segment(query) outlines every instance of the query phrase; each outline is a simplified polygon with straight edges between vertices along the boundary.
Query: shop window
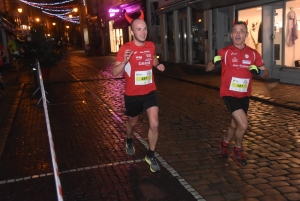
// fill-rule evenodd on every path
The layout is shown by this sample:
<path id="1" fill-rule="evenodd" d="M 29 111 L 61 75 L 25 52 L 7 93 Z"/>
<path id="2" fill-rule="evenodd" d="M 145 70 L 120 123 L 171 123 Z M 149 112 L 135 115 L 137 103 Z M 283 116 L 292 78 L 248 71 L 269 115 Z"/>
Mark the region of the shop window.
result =
<path id="1" fill-rule="evenodd" d="M 284 24 L 285 28 L 285 35 L 284 39 L 285 49 L 285 65 L 289 67 L 299 67 L 298 62 L 299 64 L 298 60 L 300 60 L 300 53 L 299 55 L 300 49 L 300 27 L 299 20 L 296 19 L 300 19 L 300 5 L 299 7 L 300 0 L 295 0 L 297 1 L 292 1 L 286 2 L 286 20 Z"/>
<path id="2" fill-rule="evenodd" d="M 113 26 L 114 21 L 112 20 L 110 21 L 109 22 L 109 30 L 110 38 L 111 52 L 118 52 L 120 47 L 123 45 L 123 34 L 122 29 L 114 29 Z"/>
<path id="3" fill-rule="evenodd" d="M 243 10 L 240 10 L 238 13 L 238 21 L 243 21 L 248 22 L 248 32 L 249 32 L 248 36 L 245 41 L 246 45 L 252 48 L 257 50 L 261 55 L 262 53 L 262 32 L 261 28 L 262 24 L 262 9 L 261 7 L 257 7 L 255 8 L 251 8 Z"/>
<path id="4" fill-rule="evenodd" d="M 204 22 L 203 15 L 203 11 L 193 10 L 192 13 L 192 31 L 193 39 L 192 37 L 193 45 L 193 63 L 198 64 L 205 64 L 205 49 L 204 51 L 205 43 L 205 37 L 209 37 L 204 33 L 206 33 L 204 29 L 204 25 L 203 20 Z"/>

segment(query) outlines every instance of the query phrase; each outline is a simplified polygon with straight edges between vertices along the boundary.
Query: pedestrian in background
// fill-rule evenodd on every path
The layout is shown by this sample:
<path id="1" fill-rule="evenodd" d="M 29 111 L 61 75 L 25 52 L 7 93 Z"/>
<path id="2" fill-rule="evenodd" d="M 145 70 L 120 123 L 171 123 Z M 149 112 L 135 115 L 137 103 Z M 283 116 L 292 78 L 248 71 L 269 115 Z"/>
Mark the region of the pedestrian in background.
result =
<path id="1" fill-rule="evenodd" d="M 0 55 L 1 55 L 0 59 L 1 57 L 0 62 L 0 87 L 2 91 L 3 89 L 4 91 L 5 87 L 3 80 L 3 64 L 4 64 L 3 60 L 6 56 L 7 54 L 3 46 L 2 45 L 1 43 L 0 45 L 0 50 L 1 54 Z M 1 91 L 0 93 L 0 98 L 1 96 Z"/>
<path id="2" fill-rule="evenodd" d="M 12 62 L 12 66 L 15 67 L 16 67 L 16 71 L 19 71 L 19 64 L 20 54 L 20 50 L 21 44 L 19 44 L 20 42 L 21 41 L 17 41 L 16 36 L 12 35 L 11 34 L 10 39 L 8 42 L 7 47 L 10 57 L 10 61 Z"/>
<path id="3" fill-rule="evenodd" d="M 124 96 L 126 112 L 125 113 L 128 117 L 126 124 L 126 133 L 127 135 L 125 149 L 128 155 L 134 155 L 135 151 L 132 138 L 135 126 L 138 120 L 139 115 L 144 111 L 147 113 L 150 126 L 148 131 L 149 149 L 145 158 L 146 162 L 150 165 L 150 171 L 155 172 L 161 170 L 156 160 L 154 153 L 158 138 L 158 125 L 159 127 L 158 115 L 159 107 L 153 73 L 153 67 L 157 68 L 160 72 L 165 70 L 164 64 L 160 64 L 156 56 L 156 52 L 154 42 L 146 41 L 147 35 L 147 26 L 143 18 L 143 14 L 141 10 L 141 17 L 137 19 L 132 20 L 125 14 L 128 21 L 131 22 L 131 33 L 133 40 L 121 46 L 116 58 L 116 62 L 113 68 L 113 75 L 117 76 L 124 71 L 126 83 Z"/>
<path id="4" fill-rule="evenodd" d="M 233 45 L 228 46 L 218 51 L 218 55 L 214 57 L 213 61 L 208 62 L 205 70 L 210 71 L 217 67 L 222 67 L 220 94 L 224 101 L 227 108 L 231 114 L 231 122 L 226 136 L 219 145 L 221 152 L 220 157 L 227 158 L 229 154 L 228 147 L 229 143 L 234 136 L 235 138 L 235 145 L 232 151 L 234 159 L 238 165 L 247 165 L 247 162 L 242 150 L 242 141 L 248 125 L 247 114 L 252 86 L 252 79 L 253 75 L 257 75 L 263 79 L 267 79 L 269 77 L 269 73 L 265 66 L 261 56 L 257 51 L 249 47 L 245 44 L 245 40 L 248 35 L 247 23 L 239 21 L 234 24 L 231 34 L 231 38 L 233 42 Z"/>

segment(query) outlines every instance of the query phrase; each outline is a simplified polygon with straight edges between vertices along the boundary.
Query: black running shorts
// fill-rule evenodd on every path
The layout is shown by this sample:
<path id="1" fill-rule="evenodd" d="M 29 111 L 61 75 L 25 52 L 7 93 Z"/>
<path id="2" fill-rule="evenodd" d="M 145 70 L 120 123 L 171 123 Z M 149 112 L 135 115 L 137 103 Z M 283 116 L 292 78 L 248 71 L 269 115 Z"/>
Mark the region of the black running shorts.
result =
<path id="1" fill-rule="evenodd" d="M 125 105 L 125 110 L 126 108 L 125 115 L 132 117 L 135 117 L 139 115 L 145 110 L 146 110 L 151 107 L 156 106 L 158 107 L 159 106 L 157 96 L 156 90 L 145 95 L 131 96 L 124 95 Z"/>
<path id="2" fill-rule="evenodd" d="M 231 114 L 235 111 L 241 109 L 243 109 L 246 114 L 247 114 L 249 106 L 250 98 L 248 97 L 239 98 L 228 96 L 224 96 L 223 99 L 228 110 Z"/>

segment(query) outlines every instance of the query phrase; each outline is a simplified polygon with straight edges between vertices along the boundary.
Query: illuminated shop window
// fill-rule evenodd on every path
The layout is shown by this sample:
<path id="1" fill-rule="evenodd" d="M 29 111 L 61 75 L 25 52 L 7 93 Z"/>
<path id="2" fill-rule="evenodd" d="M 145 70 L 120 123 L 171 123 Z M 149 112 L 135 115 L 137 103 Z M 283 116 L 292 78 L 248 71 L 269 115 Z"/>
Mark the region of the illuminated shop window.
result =
<path id="1" fill-rule="evenodd" d="M 243 21 L 248 22 L 248 30 L 249 34 L 245 41 L 246 45 L 252 48 L 257 50 L 261 55 L 262 53 L 262 34 L 261 30 L 262 16 L 262 9 L 261 7 L 257 7 L 255 8 L 251 8 L 239 11 L 238 14 L 238 21 Z"/>

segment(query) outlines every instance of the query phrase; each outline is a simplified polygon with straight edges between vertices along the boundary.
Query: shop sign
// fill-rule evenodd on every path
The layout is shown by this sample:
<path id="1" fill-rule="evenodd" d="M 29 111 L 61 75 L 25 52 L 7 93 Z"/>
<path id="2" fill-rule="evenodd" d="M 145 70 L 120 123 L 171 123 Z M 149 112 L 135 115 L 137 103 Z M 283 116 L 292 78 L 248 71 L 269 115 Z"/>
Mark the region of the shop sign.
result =
<path id="1" fill-rule="evenodd" d="M 113 17 L 117 14 L 120 13 L 121 10 L 118 8 L 111 8 L 108 10 L 109 16 L 109 17 Z"/>

